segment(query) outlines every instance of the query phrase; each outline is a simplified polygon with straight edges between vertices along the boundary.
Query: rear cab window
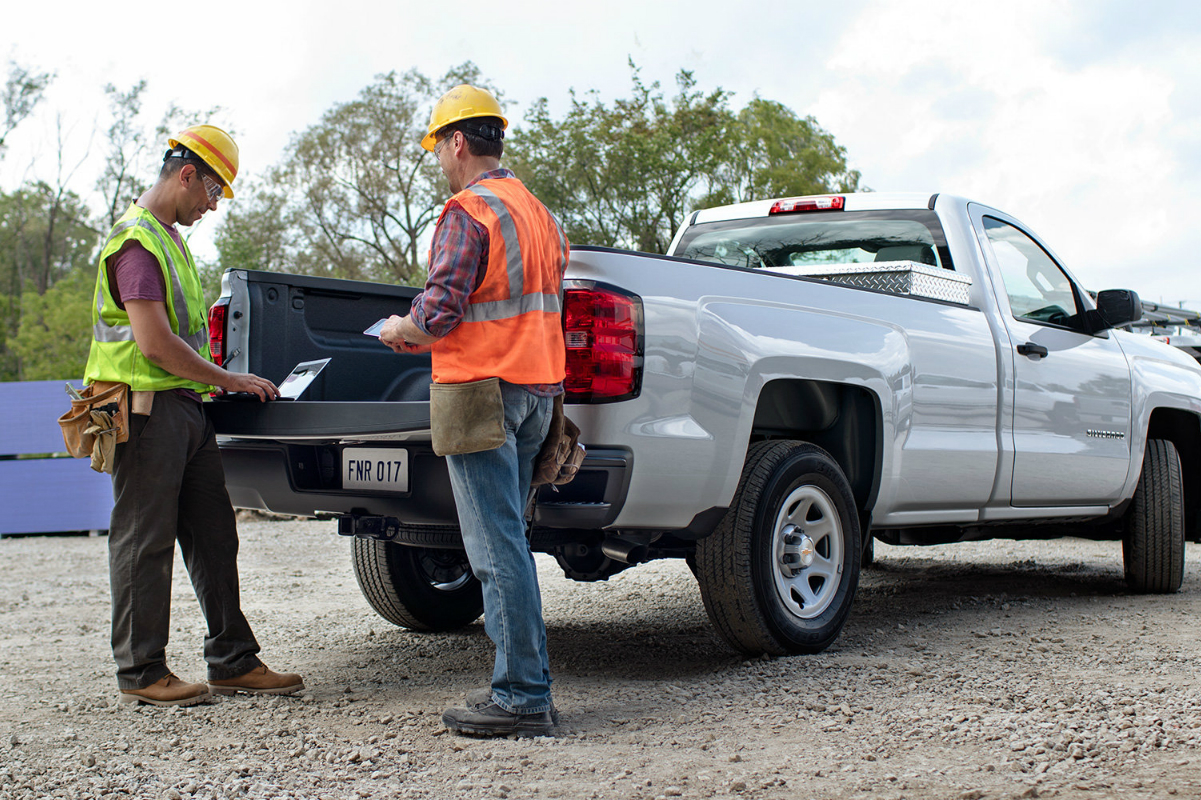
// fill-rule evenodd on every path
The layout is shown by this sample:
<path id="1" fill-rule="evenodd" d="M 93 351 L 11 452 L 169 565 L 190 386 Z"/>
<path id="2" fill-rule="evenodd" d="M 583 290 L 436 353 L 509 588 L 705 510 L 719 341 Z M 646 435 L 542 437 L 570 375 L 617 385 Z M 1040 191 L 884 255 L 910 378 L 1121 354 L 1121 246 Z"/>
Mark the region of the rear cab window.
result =
<path id="1" fill-rule="evenodd" d="M 908 261 L 954 271 L 945 236 L 936 214 L 928 210 L 876 210 L 872 211 L 826 211 L 699 223 L 686 230 L 673 254 L 685 258 L 747 269 L 791 267 L 813 267 L 816 271 L 823 266 L 881 262 Z"/>

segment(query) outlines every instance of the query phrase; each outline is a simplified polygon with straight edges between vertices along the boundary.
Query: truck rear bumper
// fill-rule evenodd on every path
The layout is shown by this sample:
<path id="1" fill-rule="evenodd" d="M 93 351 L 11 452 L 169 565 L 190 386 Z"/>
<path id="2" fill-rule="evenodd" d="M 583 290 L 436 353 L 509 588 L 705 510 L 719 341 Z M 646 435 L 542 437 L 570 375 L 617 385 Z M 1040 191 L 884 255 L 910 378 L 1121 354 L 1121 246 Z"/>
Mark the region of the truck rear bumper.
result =
<path id="1" fill-rule="evenodd" d="M 435 455 L 427 443 L 394 444 L 408 452 L 410 484 L 408 493 L 343 490 L 341 483 L 342 443 L 309 443 L 238 439 L 222 436 L 220 443 L 229 494 L 234 506 L 302 516 L 341 515 L 391 517 L 408 526 L 458 525 L 457 515 L 444 459 Z M 534 517 L 538 526 L 554 528 L 600 529 L 614 522 L 627 495 L 632 466 L 632 454 L 621 448 L 591 448 L 574 482 L 560 487 L 541 487 Z"/>

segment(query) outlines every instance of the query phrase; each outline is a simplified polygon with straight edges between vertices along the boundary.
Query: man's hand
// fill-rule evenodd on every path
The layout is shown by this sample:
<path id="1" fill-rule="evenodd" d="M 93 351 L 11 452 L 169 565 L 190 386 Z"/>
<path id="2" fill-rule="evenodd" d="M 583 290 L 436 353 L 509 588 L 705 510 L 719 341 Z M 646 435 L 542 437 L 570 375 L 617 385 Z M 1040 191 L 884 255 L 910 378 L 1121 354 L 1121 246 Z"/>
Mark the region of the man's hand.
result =
<path id="1" fill-rule="evenodd" d="M 274 399 L 280 396 L 279 388 L 268 380 L 249 373 L 226 373 L 225 380 L 217 383 L 225 392 L 243 392 L 255 394 L 261 402 Z"/>
<path id="2" fill-rule="evenodd" d="M 429 353 L 433 350 L 431 345 L 418 345 L 403 341 L 398 344 L 394 344 L 384 343 L 396 353 L 403 353 L 420 354 Z"/>
<path id="3" fill-rule="evenodd" d="M 403 318 L 397 315 L 391 315 L 381 329 L 379 337 L 380 341 L 397 353 L 429 353 L 436 338 L 423 333 L 407 316 Z"/>

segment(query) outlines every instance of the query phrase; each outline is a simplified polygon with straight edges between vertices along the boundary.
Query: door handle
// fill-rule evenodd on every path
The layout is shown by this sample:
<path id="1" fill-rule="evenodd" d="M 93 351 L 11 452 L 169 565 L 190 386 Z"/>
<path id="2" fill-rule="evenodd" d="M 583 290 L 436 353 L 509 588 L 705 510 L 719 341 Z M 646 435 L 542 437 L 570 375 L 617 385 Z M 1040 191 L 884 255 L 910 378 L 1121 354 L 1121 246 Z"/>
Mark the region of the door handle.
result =
<path id="1" fill-rule="evenodd" d="M 1046 347 L 1030 342 L 1028 342 L 1017 346 L 1017 351 L 1019 355 L 1028 356 L 1046 357 L 1050 353 Z"/>

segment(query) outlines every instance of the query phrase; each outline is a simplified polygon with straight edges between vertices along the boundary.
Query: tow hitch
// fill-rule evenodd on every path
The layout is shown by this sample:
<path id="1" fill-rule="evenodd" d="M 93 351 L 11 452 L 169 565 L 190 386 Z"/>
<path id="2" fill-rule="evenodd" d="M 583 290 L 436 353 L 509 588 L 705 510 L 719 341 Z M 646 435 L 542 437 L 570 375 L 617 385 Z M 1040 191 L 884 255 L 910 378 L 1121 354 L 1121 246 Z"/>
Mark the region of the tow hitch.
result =
<path id="1" fill-rule="evenodd" d="M 344 515 L 337 518 L 338 526 L 338 534 L 344 536 L 354 536 L 379 540 L 393 540 L 398 537 L 400 530 L 400 522 L 396 517 Z"/>

